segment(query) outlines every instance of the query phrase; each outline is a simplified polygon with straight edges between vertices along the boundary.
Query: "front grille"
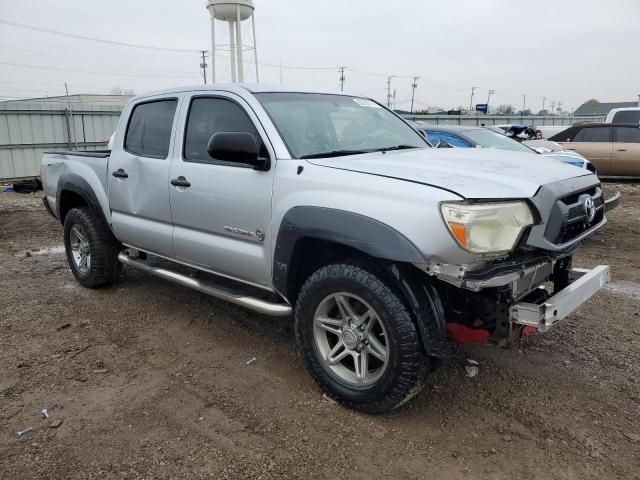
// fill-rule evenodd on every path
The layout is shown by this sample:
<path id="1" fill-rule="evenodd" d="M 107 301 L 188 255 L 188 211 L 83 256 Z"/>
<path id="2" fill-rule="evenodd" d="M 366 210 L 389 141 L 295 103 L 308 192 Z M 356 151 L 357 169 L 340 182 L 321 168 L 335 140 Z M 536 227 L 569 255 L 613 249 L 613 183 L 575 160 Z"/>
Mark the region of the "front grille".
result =
<path id="1" fill-rule="evenodd" d="M 552 243 L 556 245 L 561 245 L 569 242 L 600 223 L 604 217 L 604 202 L 600 187 L 596 186 L 584 190 L 573 193 L 557 200 L 552 210 L 545 234 L 545 238 Z M 595 214 L 592 220 L 589 220 L 585 203 L 590 198 L 593 202 L 593 207 Z"/>

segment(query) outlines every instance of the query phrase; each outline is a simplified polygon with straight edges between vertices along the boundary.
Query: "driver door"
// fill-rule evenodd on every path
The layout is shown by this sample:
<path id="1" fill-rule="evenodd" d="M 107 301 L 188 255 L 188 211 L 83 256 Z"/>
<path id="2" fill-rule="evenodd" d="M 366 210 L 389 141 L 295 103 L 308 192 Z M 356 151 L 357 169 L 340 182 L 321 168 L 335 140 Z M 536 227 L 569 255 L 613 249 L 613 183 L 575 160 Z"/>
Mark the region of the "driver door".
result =
<path id="1" fill-rule="evenodd" d="M 245 164 L 217 160 L 210 157 L 207 151 L 207 145 L 211 137 L 217 132 L 249 132 L 263 147 L 262 154 L 275 159 L 273 151 L 268 150 L 262 139 L 267 138 L 252 110 L 241 98 L 231 94 L 216 93 L 215 95 L 194 95 L 185 99 L 189 107 L 177 134 L 177 144 L 182 146 L 171 165 L 169 190 L 173 225 L 173 247 L 177 259 L 227 277 L 267 287 L 271 279 L 271 199 L 275 163 L 266 171 L 258 171 Z"/>

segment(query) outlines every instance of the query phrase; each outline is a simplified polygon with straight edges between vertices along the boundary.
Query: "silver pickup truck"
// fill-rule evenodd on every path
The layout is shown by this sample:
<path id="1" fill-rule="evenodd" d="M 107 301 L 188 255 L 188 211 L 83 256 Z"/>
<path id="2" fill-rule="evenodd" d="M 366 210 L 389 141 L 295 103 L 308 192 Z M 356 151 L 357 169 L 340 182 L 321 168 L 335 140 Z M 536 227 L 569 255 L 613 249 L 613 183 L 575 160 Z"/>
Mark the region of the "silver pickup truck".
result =
<path id="1" fill-rule="evenodd" d="M 133 98 L 123 112 L 110 152 L 54 152 L 45 154 L 41 164 L 45 206 L 64 226 L 64 241 L 71 270 L 81 284 L 92 289 L 116 282 L 124 264 L 266 315 L 294 317 L 297 342 L 307 369 L 325 392 L 352 409 L 373 413 L 396 407 L 415 395 L 440 359 L 457 355 L 457 343 L 481 342 L 502 345 L 534 331 L 544 332 L 573 311 L 610 281 L 607 265 L 588 270 L 571 268 L 572 254 L 582 241 L 607 223 L 600 180 L 592 173 L 547 158 L 492 149 L 434 149 L 402 119 L 368 97 L 236 84 L 173 89 Z"/>

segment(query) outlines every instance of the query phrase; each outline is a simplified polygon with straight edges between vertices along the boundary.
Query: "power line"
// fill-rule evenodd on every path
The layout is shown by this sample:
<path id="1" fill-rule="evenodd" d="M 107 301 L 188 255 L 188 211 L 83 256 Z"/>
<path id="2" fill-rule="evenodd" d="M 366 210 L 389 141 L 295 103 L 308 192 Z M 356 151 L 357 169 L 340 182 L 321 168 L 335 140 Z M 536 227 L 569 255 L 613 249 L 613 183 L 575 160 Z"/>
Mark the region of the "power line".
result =
<path id="1" fill-rule="evenodd" d="M 93 65 L 107 67 L 126 69 L 129 71 L 136 66 L 126 65 L 121 65 L 99 62 L 93 62 L 83 59 L 63 56 L 46 53 L 39 51 L 32 50 L 14 47 L 4 44 L 0 44 L 0 47 L 6 48 L 20 52 L 27 53 L 49 58 L 59 59 L 72 62 L 80 62 L 84 65 Z M 175 70 L 170 71 L 158 71 L 150 72 L 149 74 L 157 75 L 167 74 L 171 75 Z"/>
<path id="2" fill-rule="evenodd" d="M 180 49 L 154 46 L 121 42 L 74 34 L 54 30 L 20 23 L 3 19 L 0 19 L 0 23 L 19 28 L 27 29 L 44 33 L 89 41 L 119 46 L 136 48 L 170 52 L 185 53 L 199 53 L 201 50 L 189 49 Z"/>
<path id="3" fill-rule="evenodd" d="M 146 74 L 121 73 L 111 72 L 101 72 L 59 68 L 17 63 L 0 61 L 0 64 L 20 67 L 59 71 L 90 74 L 110 76 L 122 76 L 148 78 L 150 77 L 173 78 L 192 78 L 200 76 L 195 74 L 185 75 L 157 75 L 152 73 Z"/>

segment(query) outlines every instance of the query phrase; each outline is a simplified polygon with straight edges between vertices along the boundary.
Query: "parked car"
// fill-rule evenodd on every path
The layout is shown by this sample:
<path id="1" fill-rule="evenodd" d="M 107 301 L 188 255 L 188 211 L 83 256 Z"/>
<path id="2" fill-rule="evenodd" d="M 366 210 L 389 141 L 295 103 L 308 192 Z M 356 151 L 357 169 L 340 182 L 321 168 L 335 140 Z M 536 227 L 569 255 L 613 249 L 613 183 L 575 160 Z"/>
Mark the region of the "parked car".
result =
<path id="1" fill-rule="evenodd" d="M 561 143 L 566 149 L 575 150 L 594 164 L 600 175 L 611 176 L 640 176 L 640 125 L 632 123 L 628 124 L 606 123 L 590 123 L 571 127 L 550 138 L 550 140 Z"/>
<path id="2" fill-rule="evenodd" d="M 636 124 L 640 123 L 640 106 L 636 107 L 617 108 L 610 110 L 605 120 L 605 123 L 631 123 Z"/>
<path id="3" fill-rule="evenodd" d="M 526 140 L 521 143 L 541 154 L 546 154 L 566 163 L 572 164 L 581 168 L 585 168 L 594 173 L 597 173 L 595 166 L 584 157 L 576 151 L 567 149 L 559 143 L 548 140 L 539 139 L 537 140 Z"/>
<path id="4" fill-rule="evenodd" d="M 498 133 L 500 133 L 519 142 L 532 139 L 538 138 L 536 132 L 533 127 L 525 125 L 511 124 L 504 124 L 502 125 L 495 125 L 488 127 L 490 129 Z"/>
<path id="5" fill-rule="evenodd" d="M 609 267 L 603 265 L 587 270 L 571 268 L 572 254 L 580 243 L 607 224 L 599 177 L 584 170 L 516 150 L 430 149 L 424 137 L 391 111 L 369 98 L 257 85 L 235 84 L 176 88 L 133 98 L 122 113 L 110 152 L 51 152 L 44 155 L 41 163 L 45 206 L 63 225 L 66 254 L 72 273 L 81 285 L 94 289 L 117 281 L 123 264 L 269 316 L 294 316 L 295 337 L 306 367 L 324 391 L 348 407 L 374 413 L 397 407 L 415 395 L 438 360 L 457 354 L 449 339 L 506 344 L 525 333 L 546 331 L 603 288 L 609 280 Z"/>
<path id="6" fill-rule="evenodd" d="M 449 146 L 457 148 L 495 148 L 531 154 L 540 154 L 551 157 L 566 163 L 595 172 L 595 168 L 583 157 L 572 151 L 539 151 L 526 145 L 529 141 L 518 142 L 492 129 L 482 127 L 443 125 L 430 125 L 419 122 L 414 122 L 415 127 L 422 132 L 433 146 Z"/>
<path id="7" fill-rule="evenodd" d="M 566 129 L 567 127 L 566 125 L 562 126 L 554 125 L 548 126 L 539 126 L 533 127 L 536 135 L 536 139 L 547 139 L 552 136 Z"/>

